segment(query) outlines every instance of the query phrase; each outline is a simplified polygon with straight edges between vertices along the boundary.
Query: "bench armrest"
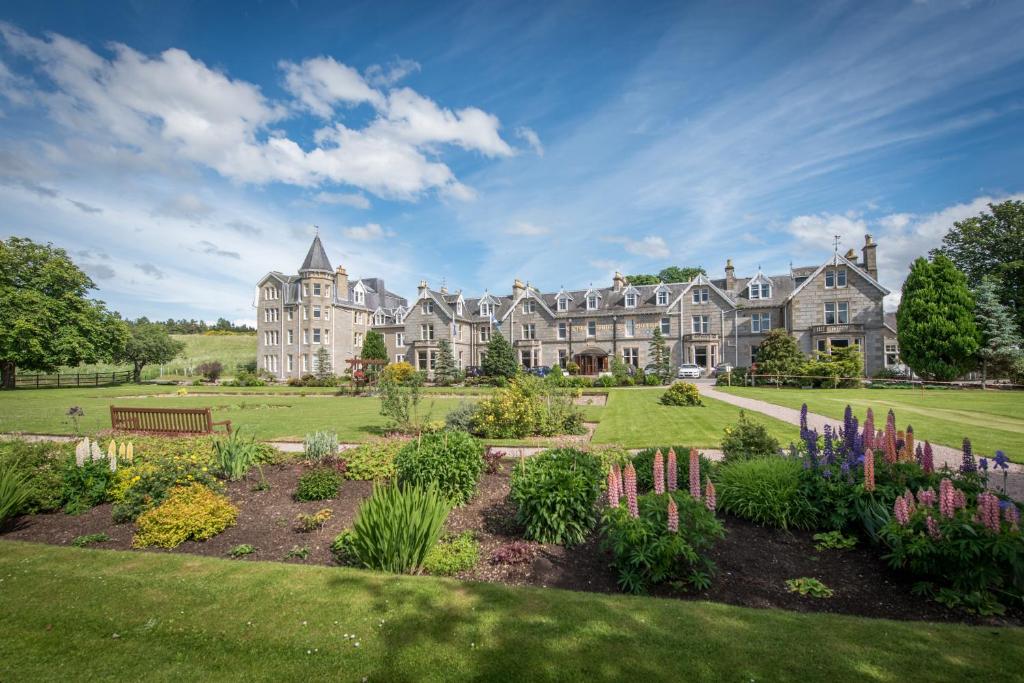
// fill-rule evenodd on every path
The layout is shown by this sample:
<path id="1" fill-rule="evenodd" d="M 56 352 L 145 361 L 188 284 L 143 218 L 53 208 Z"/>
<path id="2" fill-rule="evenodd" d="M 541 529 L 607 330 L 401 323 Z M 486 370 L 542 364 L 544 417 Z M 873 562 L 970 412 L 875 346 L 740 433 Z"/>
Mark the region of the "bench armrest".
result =
<path id="1" fill-rule="evenodd" d="M 223 420 L 225 421 L 211 422 L 211 427 L 221 426 L 225 426 L 226 431 L 229 435 L 231 432 L 231 420 Z"/>

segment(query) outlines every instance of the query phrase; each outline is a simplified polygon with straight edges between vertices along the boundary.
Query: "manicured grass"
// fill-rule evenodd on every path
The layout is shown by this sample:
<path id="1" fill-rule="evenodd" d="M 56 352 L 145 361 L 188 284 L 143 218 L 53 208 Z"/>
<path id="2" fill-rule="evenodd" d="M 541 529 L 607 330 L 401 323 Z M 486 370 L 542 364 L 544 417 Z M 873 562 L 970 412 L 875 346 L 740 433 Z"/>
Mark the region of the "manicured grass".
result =
<path id="1" fill-rule="evenodd" d="M 858 680 L 902 681 L 1011 680 L 1024 668 L 1024 630 L 875 620 L 733 607 L 719 604 L 468 583 L 425 577 L 400 577 L 348 569 L 215 559 L 155 553 L 131 553 L 0 542 L 0 627 L 0 678 L 7 680 L 343 680 L 350 681 L 533 680 L 757 681 Z"/>
<path id="2" fill-rule="evenodd" d="M 342 442 L 364 441 L 380 432 L 387 422 L 380 414 L 380 402 L 377 398 L 342 396 L 322 396 L 311 390 L 311 396 L 290 395 L 214 396 L 176 396 L 176 387 L 126 385 L 121 387 L 82 389 L 23 390 L 0 392 L 0 432 L 75 434 L 74 424 L 65 416 L 69 406 L 79 406 L 86 412 L 80 423 L 83 434 L 110 428 L 109 406 L 176 407 L 212 407 L 215 420 L 230 420 L 246 434 L 253 434 L 259 439 L 301 439 L 306 433 L 318 430 L 334 430 Z M 426 419 L 443 420 L 445 415 L 458 404 L 459 399 L 426 396 L 420 403 L 420 413 Z M 205 391 L 205 388 L 190 388 L 189 390 Z"/>
<path id="3" fill-rule="evenodd" d="M 162 366 L 150 366 L 143 369 L 142 379 L 147 380 L 162 377 L 183 377 L 194 374 L 193 369 L 199 364 L 210 361 L 220 361 L 224 367 L 226 376 L 234 376 L 238 365 L 255 361 L 257 341 L 255 334 L 247 335 L 171 335 L 174 339 L 185 342 L 185 348 L 182 354 L 172 361 Z M 115 366 L 107 364 L 100 364 L 74 368 L 64 368 L 60 372 L 106 372 L 131 369 L 130 366 Z"/>
<path id="4" fill-rule="evenodd" d="M 877 424 L 883 426 L 887 410 L 894 409 L 899 429 L 913 425 L 917 441 L 929 440 L 936 443 L 959 448 L 964 437 L 970 438 L 976 453 L 991 455 L 998 449 L 1004 450 L 1010 458 L 1019 461 L 1024 460 L 1024 392 L 965 390 L 873 389 L 777 389 L 765 387 L 716 387 L 723 391 L 797 409 L 806 401 L 811 412 L 842 420 L 847 403 L 862 422 L 868 407 L 872 408 Z"/>
<path id="5" fill-rule="evenodd" d="M 725 403 L 704 397 L 703 407 L 678 407 L 661 405 L 658 401 L 665 388 L 633 389 L 610 389 L 608 400 L 593 440 L 594 444 L 617 444 L 628 448 L 670 444 L 687 445 L 702 448 L 718 448 L 724 428 L 738 421 L 740 409 Z M 767 425 L 769 430 L 784 446 L 798 437 L 797 427 L 760 415 L 752 415 L 754 419 Z"/>

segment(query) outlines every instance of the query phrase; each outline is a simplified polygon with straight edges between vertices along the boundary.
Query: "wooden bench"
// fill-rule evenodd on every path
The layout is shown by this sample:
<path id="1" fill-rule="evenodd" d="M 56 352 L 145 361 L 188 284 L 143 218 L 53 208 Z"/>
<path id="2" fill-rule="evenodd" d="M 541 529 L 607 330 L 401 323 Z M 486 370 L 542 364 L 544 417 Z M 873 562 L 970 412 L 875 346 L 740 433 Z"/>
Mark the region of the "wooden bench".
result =
<path id="1" fill-rule="evenodd" d="M 231 420 L 213 422 L 210 408 L 164 408 L 120 407 L 110 406 L 112 428 L 116 431 L 123 431 L 157 433 L 185 433 L 208 434 L 213 433 L 215 426 L 224 426 L 227 432 L 231 433 Z"/>

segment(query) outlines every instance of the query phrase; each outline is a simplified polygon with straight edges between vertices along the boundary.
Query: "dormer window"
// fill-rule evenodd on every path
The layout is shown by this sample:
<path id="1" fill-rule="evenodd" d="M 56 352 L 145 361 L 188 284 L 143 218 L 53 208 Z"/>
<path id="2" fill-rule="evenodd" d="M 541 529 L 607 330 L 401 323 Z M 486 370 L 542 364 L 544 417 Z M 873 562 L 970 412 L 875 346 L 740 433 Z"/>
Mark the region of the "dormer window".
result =
<path id="1" fill-rule="evenodd" d="M 565 297 L 559 297 L 557 300 L 557 311 L 568 311 L 568 299 Z"/>
<path id="2" fill-rule="evenodd" d="M 523 302 L 523 307 L 522 309 L 524 314 L 531 314 L 535 312 L 535 302 L 532 300 L 527 300 Z"/>
<path id="3" fill-rule="evenodd" d="M 637 303 L 637 294 L 632 292 L 625 295 L 625 307 L 630 308 L 636 307 Z"/>
<path id="4" fill-rule="evenodd" d="M 374 325 L 381 325 L 385 324 L 385 315 L 382 313 L 376 313 L 374 316 Z"/>
<path id="5" fill-rule="evenodd" d="M 433 314 L 434 308 L 433 301 L 428 299 L 424 301 L 421 307 L 422 313 L 426 315 Z"/>
<path id="6" fill-rule="evenodd" d="M 363 304 L 365 300 L 364 292 L 360 289 L 354 289 L 354 302 L 358 304 Z"/>
<path id="7" fill-rule="evenodd" d="M 771 286 L 767 283 L 753 283 L 749 285 L 749 297 L 751 300 L 762 299 L 771 299 Z"/>
<path id="8" fill-rule="evenodd" d="M 481 316 L 487 317 L 492 316 L 494 312 L 493 304 L 489 303 L 481 303 L 479 311 Z"/>
<path id="9" fill-rule="evenodd" d="M 660 306 L 664 306 L 668 304 L 668 292 L 664 290 L 657 291 L 656 299 L 656 303 Z"/>
<path id="10" fill-rule="evenodd" d="M 591 294 L 586 297 L 587 310 L 597 310 L 599 307 L 599 297 L 595 294 Z"/>
<path id="11" fill-rule="evenodd" d="M 841 288 L 847 286 L 847 274 L 845 268 L 833 268 L 825 270 L 825 288 Z"/>
<path id="12" fill-rule="evenodd" d="M 460 299 L 460 301 L 458 301 L 456 305 L 457 315 L 461 316 L 462 314 L 463 316 L 463 303 Z"/>
<path id="13" fill-rule="evenodd" d="M 697 304 L 708 303 L 709 299 L 709 288 L 705 287 L 699 287 L 692 290 L 692 303 Z"/>

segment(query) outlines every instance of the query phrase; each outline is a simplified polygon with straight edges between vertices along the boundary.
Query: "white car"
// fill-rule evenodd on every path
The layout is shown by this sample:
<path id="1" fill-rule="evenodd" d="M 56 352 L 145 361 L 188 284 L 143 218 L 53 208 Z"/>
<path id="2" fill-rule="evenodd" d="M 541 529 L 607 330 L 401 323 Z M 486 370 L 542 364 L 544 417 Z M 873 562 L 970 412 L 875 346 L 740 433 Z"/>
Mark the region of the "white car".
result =
<path id="1" fill-rule="evenodd" d="M 702 374 L 701 368 L 695 364 L 684 364 L 679 367 L 677 375 L 678 378 L 700 378 Z"/>

